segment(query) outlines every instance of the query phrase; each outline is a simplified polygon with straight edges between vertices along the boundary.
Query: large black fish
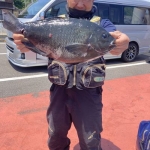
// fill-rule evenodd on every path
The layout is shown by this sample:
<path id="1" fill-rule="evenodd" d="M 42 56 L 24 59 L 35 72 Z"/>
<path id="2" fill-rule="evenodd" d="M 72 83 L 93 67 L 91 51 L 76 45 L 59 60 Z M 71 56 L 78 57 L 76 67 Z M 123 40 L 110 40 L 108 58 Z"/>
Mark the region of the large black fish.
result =
<path id="1" fill-rule="evenodd" d="M 114 43 L 115 39 L 104 29 L 98 25 L 87 20 L 83 19 L 68 18 L 64 19 L 61 18 L 49 19 L 38 21 L 25 23 L 21 23 L 17 18 L 8 11 L 7 10 L 3 10 L 3 26 L 8 30 L 14 33 L 24 34 L 25 38 L 27 39 L 21 42 L 28 48 L 34 52 L 46 56 L 51 57 L 60 61 L 67 63 L 72 63 L 83 62 L 94 59 L 98 57 L 102 56 L 108 52 L 115 47 Z"/>

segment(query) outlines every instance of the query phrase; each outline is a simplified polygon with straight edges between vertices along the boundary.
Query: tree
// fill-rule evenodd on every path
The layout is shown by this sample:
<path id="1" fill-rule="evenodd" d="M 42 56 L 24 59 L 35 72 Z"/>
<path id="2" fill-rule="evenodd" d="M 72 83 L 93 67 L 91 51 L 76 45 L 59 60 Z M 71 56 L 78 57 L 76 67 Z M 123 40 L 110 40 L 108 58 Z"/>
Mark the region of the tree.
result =
<path id="1" fill-rule="evenodd" d="M 24 8 L 25 4 L 24 5 L 24 0 L 14 0 L 14 5 L 18 8 L 20 9 Z"/>
<path id="2" fill-rule="evenodd" d="M 31 3 L 35 2 L 37 0 L 14 0 L 14 4 L 17 8 L 22 9 L 26 7 Z"/>

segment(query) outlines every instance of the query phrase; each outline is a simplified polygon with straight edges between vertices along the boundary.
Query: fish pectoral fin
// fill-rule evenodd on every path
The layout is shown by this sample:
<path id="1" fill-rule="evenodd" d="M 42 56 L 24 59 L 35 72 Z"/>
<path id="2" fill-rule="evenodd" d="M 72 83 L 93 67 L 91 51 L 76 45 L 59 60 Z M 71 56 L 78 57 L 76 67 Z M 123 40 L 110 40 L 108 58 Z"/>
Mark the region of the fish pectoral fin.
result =
<path id="1" fill-rule="evenodd" d="M 47 56 L 47 54 L 36 47 L 27 39 L 26 38 L 21 41 L 25 46 L 27 48 L 32 51 L 32 52 L 37 53 L 44 56 Z"/>
<path id="2" fill-rule="evenodd" d="M 64 48 L 68 51 L 68 52 L 73 54 L 76 55 L 84 57 L 87 55 L 88 47 L 88 45 L 84 44 L 74 43 L 76 44 L 68 45 Z"/>

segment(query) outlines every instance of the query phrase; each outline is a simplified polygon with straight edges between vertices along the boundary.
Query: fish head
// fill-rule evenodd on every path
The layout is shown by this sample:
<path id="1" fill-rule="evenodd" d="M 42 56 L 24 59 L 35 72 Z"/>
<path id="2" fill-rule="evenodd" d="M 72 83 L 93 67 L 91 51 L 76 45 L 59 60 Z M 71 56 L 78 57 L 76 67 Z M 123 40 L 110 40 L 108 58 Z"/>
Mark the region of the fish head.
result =
<path id="1" fill-rule="evenodd" d="M 112 37 L 109 32 L 108 32 L 104 29 L 100 29 L 95 33 L 90 35 L 92 36 L 89 38 L 89 42 L 92 47 L 99 53 L 101 54 L 99 55 L 104 55 L 115 47 L 116 47 L 115 42 L 115 38 Z"/>

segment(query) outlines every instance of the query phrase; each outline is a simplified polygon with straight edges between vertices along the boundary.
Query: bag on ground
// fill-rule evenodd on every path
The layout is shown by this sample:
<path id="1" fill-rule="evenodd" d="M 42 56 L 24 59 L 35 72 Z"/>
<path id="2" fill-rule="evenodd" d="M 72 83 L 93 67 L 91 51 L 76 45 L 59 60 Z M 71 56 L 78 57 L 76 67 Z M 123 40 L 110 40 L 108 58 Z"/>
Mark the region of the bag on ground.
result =
<path id="1" fill-rule="evenodd" d="M 136 146 L 136 150 L 150 150 L 150 121 L 141 121 L 138 129 L 137 141 Z"/>

